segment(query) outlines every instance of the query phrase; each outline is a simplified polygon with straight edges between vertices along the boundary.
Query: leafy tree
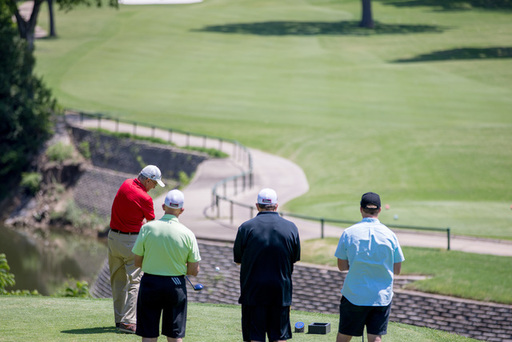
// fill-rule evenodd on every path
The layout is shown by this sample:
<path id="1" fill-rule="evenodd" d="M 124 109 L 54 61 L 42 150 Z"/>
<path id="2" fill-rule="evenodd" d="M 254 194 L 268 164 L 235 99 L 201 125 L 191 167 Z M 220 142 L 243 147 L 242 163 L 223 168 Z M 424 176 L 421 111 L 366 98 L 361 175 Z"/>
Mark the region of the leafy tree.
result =
<path id="1" fill-rule="evenodd" d="M 20 179 L 21 172 L 25 170 L 31 160 L 51 134 L 52 128 L 51 115 L 55 109 L 56 103 L 52 97 L 49 89 L 45 87 L 41 80 L 32 74 L 35 61 L 32 52 L 26 48 L 26 42 L 17 37 L 16 30 L 4 2 L 0 2 L 0 138 L 0 178 L 2 182 L 0 186 L 0 198 L 4 197 L 7 189 Z"/>
<path id="2" fill-rule="evenodd" d="M 26 21 L 21 15 L 18 8 L 17 0 L 6 0 L 7 5 L 12 15 L 15 16 L 18 27 L 19 36 L 28 42 L 28 49 L 33 50 L 34 46 L 35 32 L 35 28 L 37 24 L 37 18 L 39 14 L 41 6 L 45 1 L 49 2 L 48 3 L 50 15 L 50 36 L 56 36 L 55 31 L 53 11 L 53 6 L 54 0 L 38 0 L 33 0 L 33 8 L 29 18 Z M 93 4 L 101 8 L 102 4 L 102 0 L 55 0 L 55 1 L 59 6 L 59 8 L 67 11 L 71 10 L 73 7 L 81 4 L 89 6 Z M 118 5 L 117 0 L 106 0 L 110 6 L 117 7 Z"/>

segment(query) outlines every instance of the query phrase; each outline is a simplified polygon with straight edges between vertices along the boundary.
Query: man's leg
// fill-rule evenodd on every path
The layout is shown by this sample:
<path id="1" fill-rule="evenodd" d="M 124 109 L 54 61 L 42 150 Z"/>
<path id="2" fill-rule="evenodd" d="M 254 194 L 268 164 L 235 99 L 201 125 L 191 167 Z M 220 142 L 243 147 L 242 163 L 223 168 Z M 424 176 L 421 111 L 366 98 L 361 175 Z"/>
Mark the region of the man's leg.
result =
<path id="1" fill-rule="evenodd" d="M 127 281 L 127 276 L 125 270 L 123 258 L 119 255 L 117 238 L 118 233 L 110 232 L 108 239 L 108 262 L 109 266 L 110 280 L 113 302 L 115 321 L 116 325 L 122 322 L 124 308 L 126 300 L 126 294 L 125 289 Z"/>
<path id="2" fill-rule="evenodd" d="M 382 340 L 382 335 L 378 335 L 368 334 L 367 335 L 368 342 L 381 342 Z"/>
<path id="3" fill-rule="evenodd" d="M 125 276 L 123 289 L 121 290 L 124 294 L 124 302 L 121 311 L 121 317 L 122 315 L 121 323 L 128 324 L 136 324 L 136 306 L 140 280 L 142 273 L 140 268 L 135 267 L 134 255 L 131 250 L 137 238 L 137 235 L 128 235 L 122 234 L 117 237 L 117 242 L 116 246 L 119 254 L 123 259 L 123 268 L 122 272 Z"/>
<path id="4" fill-rule="evenodd" d="M 127 276 L 128 281 L 126 285 L 125 291 L 126 295 L 125 304 L 123 310 L 124 314 L 123 323 L 136 324 L 136 309 L 138 293 L 140 285 L 140 280 L 142 276 L 142 272 L 140 268 L 135 267 L 134 262 L 134 258 L 125 261 L 125 269 Z"/>
<path id="5" fill-rule="evenodd" d="M 353 336 L 346 335 L 339 333 L 338 332 L 336 342 L 347 342 L 351 341 L 352 337 Z"/>

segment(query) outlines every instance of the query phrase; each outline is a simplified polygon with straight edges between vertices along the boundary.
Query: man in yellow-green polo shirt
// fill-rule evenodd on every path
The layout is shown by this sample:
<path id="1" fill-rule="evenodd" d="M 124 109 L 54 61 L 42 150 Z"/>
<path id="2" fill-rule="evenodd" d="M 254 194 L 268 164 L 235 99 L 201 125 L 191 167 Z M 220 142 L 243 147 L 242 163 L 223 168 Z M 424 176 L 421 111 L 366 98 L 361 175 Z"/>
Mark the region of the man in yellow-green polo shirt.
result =
<path id="1" fill-rule="evenodd" d="M 187 295 L 185 275 L 197 275 L 199 271 L 200 254 L 196 238 L 192 231 L 179 222 L 178 217 L 183 213 L 184 195 L 180 190 L 171 190 L 166 196 L 163 206 L 165 214 L 160 220 L 152 221 L 142 226 L 132 251 L 135 255 L 135 265 L 141 267 L 144 274 L 141 280 L 137 304 L 137 319 L 136 334 L 142 337 L 142 341 L 157 341 L 159 334 L 159 328 L 160 318 L 163 311 L 162 326 L 162 335 L 166 335 L 168 341 L 181 342 L 186 330 Z"/>

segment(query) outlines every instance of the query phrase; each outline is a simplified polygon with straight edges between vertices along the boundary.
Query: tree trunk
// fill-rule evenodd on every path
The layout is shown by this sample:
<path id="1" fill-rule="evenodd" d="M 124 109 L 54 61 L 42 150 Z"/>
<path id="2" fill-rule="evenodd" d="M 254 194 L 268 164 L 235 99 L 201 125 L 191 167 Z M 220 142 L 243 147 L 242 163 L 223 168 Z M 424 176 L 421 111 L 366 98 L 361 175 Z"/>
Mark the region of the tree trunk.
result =
<path id="1" fill-rule="evenodd" d="M 54 1 L 52 0 L 47 0 L 49 12 L 49 37 L 56 37 L 55 23 L 54 14 Z"/>
<path id="2" fill-rule="evenodd" d="M 30 51 L 34 49 L 35 29 L 37 22 L 37 17 L 39 13 L 40 7 L 44 0 L 33 0 L 33 7 L 29 19 L 25 20 L 20 13 L 18 9 L 17 4 L 15 0 L 8 0 L 8 5 L 12 12 L 13 12 L 17 22 L 18 30 L 20 38 L 27 40 L 27 47 Z"/>
<path id="3" fill-rule="evenodd" d="M 374 28 L 374 24 L 371 5 L 371 0 L 362 0 L 362 19 L 360 23 L 360 26 L 366 28 Z"/>

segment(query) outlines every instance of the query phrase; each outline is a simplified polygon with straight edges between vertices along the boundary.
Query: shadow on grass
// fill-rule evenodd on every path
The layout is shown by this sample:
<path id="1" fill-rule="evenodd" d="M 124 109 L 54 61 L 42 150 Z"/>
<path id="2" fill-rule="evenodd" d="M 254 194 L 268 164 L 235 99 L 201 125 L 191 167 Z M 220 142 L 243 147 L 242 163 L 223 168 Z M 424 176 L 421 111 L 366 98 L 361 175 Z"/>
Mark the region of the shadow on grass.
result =
<path id="1" fill-rule="evenodd" d="M 65 330 L 61 331 L 61 333 L 70 334 L 96 334 L 113 333 L 117 333 L 119 332 L 117 328 L 115 327 L 93 327 L 89 328 L 79 329 Z"/>
<path id="2" fill-rule="evenodd" d="M 512 0 L 377 0 L 386 5 L 390 5 L 398 7 L 434 7 L 440 10 L 447 11 L 470 10 L 474 8 L 478 8 L 490 10 L 512 10 Z"/>
<path id="3" fill-rule="evenodd" d="M 502 58 L 512 58 L 512 47 L 491 47 L 487 48 L 463 48 L 439 51 L 432 52 L 427 54 L 419 55 L 415 57 L 406 59 L 399 59 L 392 62 L 396 63 L 423 62 L 436 61 L 459 60 L 497 59 Z"/>
<path id="4" fill-rule="evenodd" d="M 375 21 L 375 28 L 371 29 L 359 27 L 359 21 L 314 22 L 290 21 L 265 21 L 267 22 L 243 23 L 237 23 L 221 25 L 208 26 L 192 31 L 207 32 L 212 32 L 234 34 L 249 34 L 267 36 L 276 36 L 295 35 L 299 36 L 320 35 L 348 35 L 365 36 L 387 34 L 403 34 L 426 33 L 442 33 L 446 28 L 439 26 L 428 25 L 394 24 L 386 24 Z"/>

